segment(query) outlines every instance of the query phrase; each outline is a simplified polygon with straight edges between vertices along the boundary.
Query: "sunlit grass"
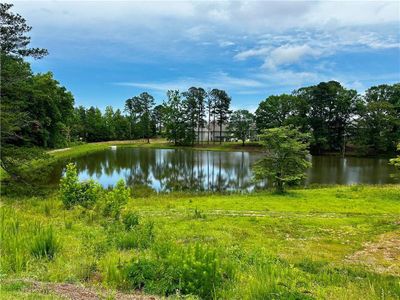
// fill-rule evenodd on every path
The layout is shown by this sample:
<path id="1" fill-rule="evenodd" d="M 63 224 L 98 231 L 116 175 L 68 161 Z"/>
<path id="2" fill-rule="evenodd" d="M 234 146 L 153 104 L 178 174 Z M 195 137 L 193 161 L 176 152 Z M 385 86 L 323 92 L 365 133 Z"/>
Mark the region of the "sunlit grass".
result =
<path id="1" fill-rule="evenodd" d="M 167 295 L 179 288 L 182 292 L 193 292 L 192 287 L 201 284 L 198 272 L 213 272 L 211 258 L 216 252 L 215 258 L 222 269 L 213 277 L 204 277 L 208 285 L 217 284 L 210 295 L 203 289 L 203 297 L 208 298 L 216 297 L 233 299 L 322 299 L 375 299 L 379 298 L 396 299 L 400 291 L 397 277 L 388 271 L 377 273 L 375 269 L 347 260 L 351 255 L 363 248 L 366 242 L 376 242 L 382 234 L 399 232 L 400 186 L 358 186 L 295 190 L 283 195 L 264 192 L 249 194 L 211 195 L 193 195 L 182 193 L 162 194 L 131 198 L 121 213 L 121 221 L 104 217 L 98 208 L 87 209 L 77 206 L 69 210 L 65 210 L 57 195 L 40 198 L 12 198 L 4 197 L 1 209 L 1 273 L 4 278 L 33 278 L 43 281 L 81 283 L 125 290 L 142 289 L 145 293 Z M 194 263 L 188 254 L 198 244 L 211 253 L 197 254 Z M 199 271 L 185 271 L 185 264 L 199 264 Z M 21 292 L 9 291 L 15 295 Z"/>

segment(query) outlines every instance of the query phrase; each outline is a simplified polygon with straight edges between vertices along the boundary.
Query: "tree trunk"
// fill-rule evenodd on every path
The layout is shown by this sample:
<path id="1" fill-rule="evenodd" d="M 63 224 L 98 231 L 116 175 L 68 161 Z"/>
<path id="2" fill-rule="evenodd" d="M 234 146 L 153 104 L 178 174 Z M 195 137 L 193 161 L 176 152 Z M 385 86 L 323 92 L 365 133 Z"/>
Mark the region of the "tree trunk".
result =
<path id="1" fill-rule="evenodd" d="M 284 192 L 284 188 L 283 183 L 281 179 L 278 179 L 276 185 L 276 192 L 278 193 L 282 193 Z"/>
<path id="2" fill-rule="evenodd" d="M 220 124 L 220 144 L 222 144 L 222 121 Z"/>
<path id="3" fill-rule="evenodd" d="M 213 142 L 215 145 L 215 112 L 213 115 Z"/>
<path id="4" fill-rule="evenodd" d="M 343 138 L 342 151 L 342 155 L 343 159 L 345 157 L 346 147 L 346 138 L 345 131 L 344 129 Z"/>
<path id="5" fill-rule="evenodd" d="M 208 115 L 208 127 L 207 131 L 208 135 L 208 139 L 207 144 L 209 144 L 210 140 L 210 128 L 211 130 L 210 125 L 210 118 L 211 118 L 210 114 L 210 110 L 209 108 Z"/>

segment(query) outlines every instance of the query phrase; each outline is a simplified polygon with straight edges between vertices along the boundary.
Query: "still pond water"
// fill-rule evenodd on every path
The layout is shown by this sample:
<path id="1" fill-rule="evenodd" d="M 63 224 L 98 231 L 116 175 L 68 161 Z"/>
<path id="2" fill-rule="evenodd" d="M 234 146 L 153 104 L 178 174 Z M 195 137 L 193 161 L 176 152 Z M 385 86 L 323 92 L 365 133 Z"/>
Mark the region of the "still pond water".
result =
<path id="1" fill-rule="evenodd" d="M 69 161 L 76 163 L 80 179 L 85 180 L 91 178 L 96 180 L 105 187 L 112 186 L 121 178 L 125 179 L 128 185 L 133 186 L 138 185 L 147 186 L 157 191 L 188 190 L 196 191 L 211 190 L 217 191 L 250 190 L 256 188 L 252 179 L 251 165 L 262 157 L 262 153 L 205 151 L 199 151 L 187 149 L 168 149 L 122 148 L 111 149 L 86 155 Z M 308 170 L 308 175 L 304 184 L 382 184 L 399 182 L 390 176 L 394 171 L 393 167 L 388 164 L 388 159 L 351 157 L 343 158 L 332 156 L 314 156 L 310 158 L 312 162 L 312 168 Z M 57 181 L 61 178 L 66 162 L 56 168 L 55 174 L 51 180 Z"/>

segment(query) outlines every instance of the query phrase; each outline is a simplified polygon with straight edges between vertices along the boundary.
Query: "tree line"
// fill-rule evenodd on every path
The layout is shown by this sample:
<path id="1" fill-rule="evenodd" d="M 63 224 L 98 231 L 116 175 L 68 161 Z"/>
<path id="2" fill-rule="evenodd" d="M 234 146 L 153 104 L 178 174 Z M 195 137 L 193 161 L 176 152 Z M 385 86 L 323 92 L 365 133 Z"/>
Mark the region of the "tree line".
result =
<path id="1" fill-rule="evenodd" d="M 346 149 L 356 150 L 365 154 L 376 154 L 391 153 L 395 151 L 397 143 L 400 139 L 400 84 L 374 86 L 366 90 L 364 94 L 360 94 L 355 90 L 345 88 L 335 80 L 297 89 L 293 93 L 270 96 L 260 103 L 254 114 L 246 110 L 230 111 L 231 98 L 225 91 L 216 89 L 206 92 L 202 87 L 191 87 L 187 91 L 169 90 L 163 103 L 155 106 L 154 98 L 146 92 L 125 101 L 125 112 L 107 107 L 103 115 L 100 110 L 93 107 L 87 110 L 81 107 L 75 110 L 76 117 L 75 126 L 83 129 L 83 133 L 76 131 L 75 137 L 82 137 L 87 141 L 141 138 L 147 139 L 159 136 L 165 137 L 176 145 L 191 145 L 202 142 L 210 142 L 210 134 L 218 133 L 221 142 L 223 124 L 227 125 L 229 139 L 237 139 L 244 142 L 249 139 L 253 139 L 265 129 L 287 126 L 297 127 L 301 132 L 311 134 L 310 149 L 312 153 L 340 152 L 345 153 Z M 200 141 L 200 131 L 208 125 L 207 138 Z"/>
<path id="2" fill-rule="evenodd" d="M 312 153 L 337 152 L 345 153 L 346 149 L 356 150 L 366 154 L 380 154 L 394 152 L 400 137 L 400 82 L 392 85 L 385 84 L 371 87 L 361 94 L 355 90 L 346 88 L 336 81 L 322 82 L 316 85 L 300 88 L 288 94 L 270 96 L 261 102 L 254 114 L 246 110 L 230 110 L 231 98 L 226 91 L 219 89 L 207 90 L 201 87 L 190 87 L 187 91 L 169 90 L 162 104 L 157 105 L 153 96 L 146 92 L 125 100 L 124 109 L 115 109 L 108 105 L 103 113 L 98 107 L 74 107 L 74 96 L 54 78 L 52 73 L 34 74 L 24 57 L 33 57 L 39 59 L 47 55 L 47 49 L 29 48 L 30 37 L 27 35 L 31 29 L 20 15 L 10 12 L 11 4 L 0 4 L 1 32 L 1 145 L 34 146 L 54 148 L 67 146 L 74 142 L 89 142 L 130 139 L 164 137 L 176 145 L 192 145 L 202 142 L 222 142 L 223 137 L 243 141 L 254 139 L 266 129 L 287 126 L 296 127 L 300 132 L 311 134 L 310 149 Z M 205 127 L 209 129 L 204 137 L 200 138 Z"/>

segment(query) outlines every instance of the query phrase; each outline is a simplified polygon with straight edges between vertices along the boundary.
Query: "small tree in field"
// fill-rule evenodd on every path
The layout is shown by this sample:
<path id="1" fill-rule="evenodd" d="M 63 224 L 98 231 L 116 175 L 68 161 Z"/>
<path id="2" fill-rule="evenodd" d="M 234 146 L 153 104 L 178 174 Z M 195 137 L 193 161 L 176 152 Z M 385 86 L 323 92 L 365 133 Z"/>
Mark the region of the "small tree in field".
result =
<path id="1" fill-rule="evenodd" d="M 305 170 L 310 167 L 311 163 L 307 160 L 307 156 L 309 153 L 307 149 L 309 145 L 308 140 L 309 136 L 308 134 L 300 133 L 297 129 L 290 127 L 277 127 L 279 128 L 265 129 L 259 137 L 266 150 L 266 156 L 254 164 L 253 171 L 255 178 L 259 180 L 264 179 L 272 180 L 277 192 L 282 193 L 285 189 L 285 185 L 289 183 L 298 183 L 301 179 L 305 178 Z"/>

